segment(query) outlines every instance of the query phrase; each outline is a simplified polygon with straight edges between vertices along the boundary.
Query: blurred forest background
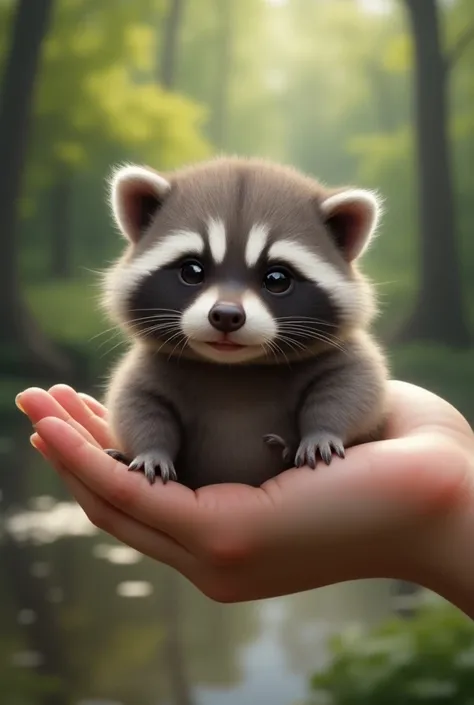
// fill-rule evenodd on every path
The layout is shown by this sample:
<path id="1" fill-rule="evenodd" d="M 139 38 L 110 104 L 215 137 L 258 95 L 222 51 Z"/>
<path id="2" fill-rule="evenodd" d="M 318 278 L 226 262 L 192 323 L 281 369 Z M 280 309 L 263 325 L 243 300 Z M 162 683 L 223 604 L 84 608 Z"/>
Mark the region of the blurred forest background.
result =
<path id="1" fill-rule="evenodd" d="M 286 705 L 309 698 L 314 702 L 409 705 L 418 701 L 467 705 L 474 692 L 474 633 L 463 617 L 446 605 L 421 607 L 426 594 L 410 586 L 374 581 L 337 586 L 308 594 L 256 604 L 223 606 L 213 604 L 177 576 L 95 531 L 27 443 L 29 428 L 14 407 L 13 398 L 22 387 L 63 381 L 99 395 L 105 371 L 120 350 L 120 340 L 99 335 L 107 326 L 97 308 L 97 274 L 122 248 L 106 206 L 106 182 L 112 164 L 125 161 L 145 162 L 163 171 L 222 152 L 264 156 L 294 165 L 332 185 L 351 184 L 378 189 L 385 198 L 386 212 L 380 237 L 366 258 L 365 269 L 376 280 L 382 309 L 377 329 L 389 352 L 394 376 L 421 384 L 448 398 L 473 422 L 474 418 L 474 2 L 465 0 L 0 0 L 0 245 L 0 701 L 6 705 L 234 705 L 257 702 Z M 339 642 L 331 646 L 327 636 L 339 632 Z M 377 630 L 361 638 L 360 628 Z"/>

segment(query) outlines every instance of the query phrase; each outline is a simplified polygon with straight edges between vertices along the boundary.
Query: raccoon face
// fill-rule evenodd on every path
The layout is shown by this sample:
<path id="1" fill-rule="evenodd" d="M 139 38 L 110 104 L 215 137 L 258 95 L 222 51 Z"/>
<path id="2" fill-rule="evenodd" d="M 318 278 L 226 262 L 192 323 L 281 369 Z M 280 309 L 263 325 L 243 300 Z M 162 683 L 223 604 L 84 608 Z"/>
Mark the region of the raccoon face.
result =
<path id="1" fill-rule="evenodd" d="M 222 158 L 166 178 L 144 167 L 126 166 L 115 172 L 111 185 L 111 206 L 117 225 L 130 243 L 126 253 L 105 277 L 105 305 L 131 335 L 171 354 L 196 356 L 218 363 L 243 363 L 266 358 L 268 362 L 285 362 L 324 345 L 342 346 L 341 331 L 367 322 L 375 311 L 371 290 L 352 265 L 374 233 L 379 213 L 379 202 L 372 192 L 350 189 L 329 193 L 315 182 L 289 169 L 260 162 Z"/>

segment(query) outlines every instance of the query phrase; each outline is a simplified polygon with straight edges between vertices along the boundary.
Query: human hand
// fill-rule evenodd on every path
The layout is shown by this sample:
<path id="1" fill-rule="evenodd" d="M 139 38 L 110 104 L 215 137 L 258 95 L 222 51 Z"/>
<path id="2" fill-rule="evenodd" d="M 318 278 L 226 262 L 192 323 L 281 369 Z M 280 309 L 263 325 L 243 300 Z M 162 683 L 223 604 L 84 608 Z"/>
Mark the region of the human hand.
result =
<path id="1" fill-rule="evenodd" d="M 56 469 L 92 522 L 99 528 L 146 555 L 175 568 L 213 600 L 231 602 L 272 597 L 355 579 L 374 577 L 404 578 L 439 591 L 474 618 L 474 572 L 470 558 L 474 516 L 473 467 L 474 435 L 467 421 L 447 402 L 419 387 L 396 381 L 389 386 L 390 414 L 385 441 L 348 448 L 345 459 L 334 458 L 329 467 L 290 469 L 258 488 L 235 484 L 214 485 L 193 491 L 175 482 L 150 486 L 142 475 L 131 473 L 101 450 L 115 445 L 109 434 L 106 409 L 96 401 L 60 384 L 48 391 L 28 388 L 16 400 L 36 428 L 31 441 Z"/>

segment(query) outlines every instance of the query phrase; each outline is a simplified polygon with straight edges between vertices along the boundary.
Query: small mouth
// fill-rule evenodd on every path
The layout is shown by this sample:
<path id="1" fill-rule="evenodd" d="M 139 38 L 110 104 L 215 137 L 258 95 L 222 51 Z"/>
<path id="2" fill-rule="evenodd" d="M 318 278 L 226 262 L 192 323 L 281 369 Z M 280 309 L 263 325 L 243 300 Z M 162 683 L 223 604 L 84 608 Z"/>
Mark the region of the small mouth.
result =
<path id="1" fill-rule="evenodd" d="M 214 342 L 210 342 L 206 344 L 216 350 L 222 352 L 231 352 L 235 351 L 240 350 L 246 347 L 246 346 L 234 343 L 233 342 L 224 340 L 225 341 Z"/>

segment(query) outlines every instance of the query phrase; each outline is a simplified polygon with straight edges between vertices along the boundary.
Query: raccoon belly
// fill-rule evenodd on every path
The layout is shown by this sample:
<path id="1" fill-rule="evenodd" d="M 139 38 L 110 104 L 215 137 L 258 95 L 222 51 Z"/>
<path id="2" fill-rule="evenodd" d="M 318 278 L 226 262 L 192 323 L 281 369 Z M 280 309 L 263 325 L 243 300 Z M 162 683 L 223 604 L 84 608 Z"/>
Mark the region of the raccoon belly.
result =
<path id="1" fill-rule="evenodd" d="M 195 422 L 191 425 L 176 464 L 179 481 L 193 489 L 206 485 L 221 483 L 241 483 L 257 486 L 292 466 L 294 458 L 290 457 L 290 462 L 283 460 L 283 449 L 277 446 L 269 446 L 264 440 L 265 434 L 278 434 L 291 446 L 295 444 L 296 430 L 288 414 L 284 413 L 277 403 L 265 406 L 259 404 L 242 407 L 231 406 L 217 409 L 210 414 L 208 410 L 205 419 L 196 418 Z"/>

